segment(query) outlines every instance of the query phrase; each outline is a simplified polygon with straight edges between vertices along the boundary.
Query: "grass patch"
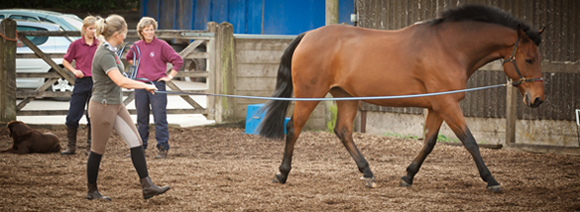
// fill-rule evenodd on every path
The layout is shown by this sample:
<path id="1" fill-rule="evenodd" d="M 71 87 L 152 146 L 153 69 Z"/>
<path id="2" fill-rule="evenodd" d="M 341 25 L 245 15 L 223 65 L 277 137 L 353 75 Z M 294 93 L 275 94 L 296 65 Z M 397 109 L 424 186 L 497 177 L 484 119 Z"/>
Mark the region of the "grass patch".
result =
<path id="1" fill-rule="evenodd" d="M 418 136 L 409 134 L 405 135 L 404 135 L 401 134 L 388 132 L 382 135 L 390 137 L 395 137 L 405 139 L 412 139 L 417 140 L 419 137 Z"/>

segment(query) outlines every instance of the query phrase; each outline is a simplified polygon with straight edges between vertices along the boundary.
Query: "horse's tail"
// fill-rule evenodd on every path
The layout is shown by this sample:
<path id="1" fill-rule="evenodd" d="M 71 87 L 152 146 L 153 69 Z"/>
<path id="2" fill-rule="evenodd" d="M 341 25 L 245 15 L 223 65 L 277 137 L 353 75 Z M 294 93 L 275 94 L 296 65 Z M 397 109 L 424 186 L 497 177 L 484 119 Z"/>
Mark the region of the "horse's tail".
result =
<path id="1" fill-rule="evenodd" d="M 278 139 L 282 139 L 284 136 L 284 126 L 285 118 L 290 101 L 270 100 L 265 105 L 260 111 L 267 110 L 264 118 L 260 125 L 260 135 L 267 138 Z M 292 58 L 295 50 L 306 33 L 302 33 L 295 38 L 288 46 L 283 53 L 278 71 L 276 88 L 272 96 L 273 97 L 291 97 L 293 92 L 291 69 Z"/>

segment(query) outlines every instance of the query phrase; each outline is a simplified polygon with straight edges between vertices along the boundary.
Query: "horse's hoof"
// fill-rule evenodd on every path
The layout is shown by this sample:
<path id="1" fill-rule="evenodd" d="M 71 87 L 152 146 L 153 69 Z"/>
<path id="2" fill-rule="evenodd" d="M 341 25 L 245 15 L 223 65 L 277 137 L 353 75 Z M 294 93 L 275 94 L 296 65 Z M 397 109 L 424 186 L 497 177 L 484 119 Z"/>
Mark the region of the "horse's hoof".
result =
<path id="1" fill-rule="evenodd" d="M 401 176 L 401 182 L 400 180 L 399 186 L 404 187 L 411 187 L 412 185 L 412 179 L 407 176 L 403 176 L 402 178 Z"/>
<path id="2" fill-rule="evenodd" d="M 493 186 L 487 186 L 487 188 L 488 190 L 493 192 L 496 193 L 503 193 L 503 188 L 499 185 L 495 185 Z"/>
<path id="3" fill-rule="evenodd" d="M 400 187 L 410 187 L 413 185 L 408 183 L 404 180 L 401 180 L 399 184 Z"/>
<path id="4" fill-rule="evenodd" d="M 362 179 L 365 183 L 365 186 L 371 188 L 375 188 L 377 187 L 377 183 L 376 185 L 374 177 L 370 178 L 366 178 L 363 176 L 362 178 L 361 176 L 361 181 Z"/>
<path id="5" fill-rule="evenodd" d="M 286 180 L 286 177 L 282 176 L 282 174 L 281 173 L 277 173 L 273 179 L 272 182 L 275 183 L 285 184 Z"/>

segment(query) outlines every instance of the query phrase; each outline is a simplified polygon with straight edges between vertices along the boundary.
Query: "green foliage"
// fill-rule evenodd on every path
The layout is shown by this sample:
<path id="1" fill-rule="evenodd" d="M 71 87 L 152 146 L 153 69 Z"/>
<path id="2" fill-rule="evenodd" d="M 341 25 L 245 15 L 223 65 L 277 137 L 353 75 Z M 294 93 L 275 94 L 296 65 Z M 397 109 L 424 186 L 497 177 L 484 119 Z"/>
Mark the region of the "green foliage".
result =
<path id="1" fill-rule="evenodd" d="M 418 136 L 412 135 L 411 134 L 403 135 L 396 133 L 386 132 L 388 133 L 383 134 L 384 136 L 393 137 L 401 138 L 406 139 L 412 139 L 417 140 L 418 138 Z"/>
<path id="2" fill-rule="evenodd" d="M 331 116 L 329 121 L 327 123 L 327 128 L 329 132 L 333 132 L 336 123 L 337 117 L 337 105 L 335 104 L 331 104 L 328 109 L 330 113 Z"/>
<path id="3" fill-rule="evenodd" d="M 459 140 L 458 139 L 454 139 L 452 140 L 449 138 L 443 135 L 438 135 L 437 141 L 440 142 L 444 142 L 459 143 Z M 480 144 L 484 144 L 488 143 L 487 141 L 483 140 L 476 143 Z"/>
<path id="4" fill-rule="evenodd" d="M 449 138 L 443 135 L 438 135 L 437 140 L 439 142 L 450 142 L 455 143 L 459 142 L 458 139 L 454 139 L 452 140 Z"/>
<path id="5" fill-rule="evenodd" d="M 74 10 L 86 12 L 98 12 L 110 10 L 119 10 L 137 8 L 139 7 L 140 1 L 136 0 L 53 0 L 49 1 L 43 0 L 29 0 L 25 1 L 2 1 L 0 4 L 1 9 L 15 8 L 32 9 L 46 9 L 69 10 Z"/>

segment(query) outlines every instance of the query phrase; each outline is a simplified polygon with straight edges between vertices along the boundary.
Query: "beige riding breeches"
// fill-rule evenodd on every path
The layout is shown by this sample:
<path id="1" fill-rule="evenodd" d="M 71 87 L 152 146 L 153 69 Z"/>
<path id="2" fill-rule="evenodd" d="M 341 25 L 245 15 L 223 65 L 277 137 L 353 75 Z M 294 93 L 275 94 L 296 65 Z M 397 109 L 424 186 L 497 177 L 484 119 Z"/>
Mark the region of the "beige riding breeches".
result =
<path id="1" fill-rule="evenodd" d="M 126 107 L 122 104 L 116 104 L 114 105 L 97 103 L 93 101 L 89 101 L 89 117 L 91 121 L 91 134 L 92 138 L 91 147 L 91 151 L 98 154 L 103 155 L 105 151 L 107 142 L 111 134 L 113 129 L 121 136 L 129 147 L 130 148 L 141 146 L 142 142 L 136 127 Z"/>

